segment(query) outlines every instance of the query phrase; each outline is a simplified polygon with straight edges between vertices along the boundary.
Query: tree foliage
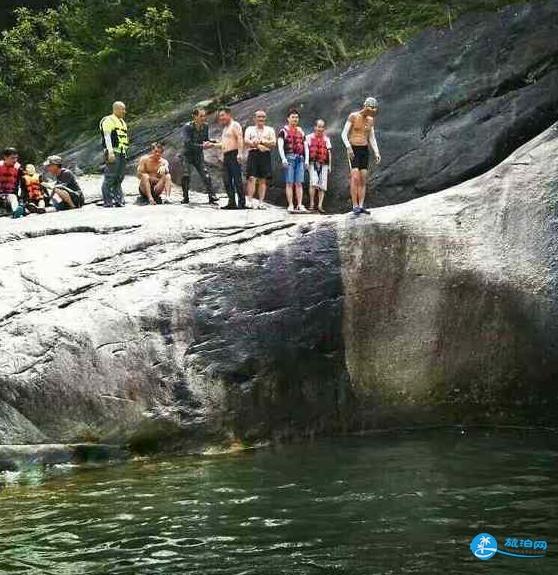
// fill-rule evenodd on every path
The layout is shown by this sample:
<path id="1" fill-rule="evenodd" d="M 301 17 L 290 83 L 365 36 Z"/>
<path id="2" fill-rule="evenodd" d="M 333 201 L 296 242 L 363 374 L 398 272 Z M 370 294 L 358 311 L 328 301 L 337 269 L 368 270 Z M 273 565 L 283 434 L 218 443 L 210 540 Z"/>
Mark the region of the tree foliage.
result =
<path id="1" fill-rule="evenodd" d="M 116 98 L 126 100 L 133 115 L 156 110 L 179 100 L 190 90 L 205 83 L 209 92 L 227 98 L 281 84 L 356 58 L 371 57 L 390 46 L 404 43 L 411 35 L 428 26 L 446 26 L 461 13 L 468 10 L 496 9 L 510 0 L 188 0 L 61 0 L 57 9 L 16 8 L 14 25 L 0 35 L 0 119 L 2 126 L 0 145 L 15 144 L 32 154 L 44 152 L 85 130 L 94 131 L 99 118 Z"/>

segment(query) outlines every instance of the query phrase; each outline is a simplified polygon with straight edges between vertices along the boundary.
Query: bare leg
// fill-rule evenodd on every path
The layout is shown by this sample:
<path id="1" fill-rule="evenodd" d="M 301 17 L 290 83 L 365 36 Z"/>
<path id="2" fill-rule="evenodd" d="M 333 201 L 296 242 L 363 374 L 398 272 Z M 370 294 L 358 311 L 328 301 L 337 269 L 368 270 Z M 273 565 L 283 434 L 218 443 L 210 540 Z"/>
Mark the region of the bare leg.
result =
<path id="1" fill-rule="evenodd" d="M 168 187 L 167 182 L 167 177 L 165 176 L 161 178 L 155 183 L 154 190 L 156 196 L 159 197 L 165 193 L 166 193 Z"/>
<path id="2" fill-rule="evenodd" d="M 9 203 L 12 214 L 18 207 L 18 199 L 16 194 L 10 194 L 8 195 L 7 196 L 7 202 Z"/>
<path id="3" fill-rule="evenodd" d="M 303 204 L 303 188 L 302 184 L 298 183 L 295 185 L 296 189 L 296 194 L 297 206 L 300 208 Z"/>
<path id="4" fill-rule="evenodd" d="M 70 195 L 66 190 L 59 188 L 55 188 L 56 193 L 57 193 L 65 204 L 69 206 L 70 209 L 75 209 L 76 206 L 74 204 Z"/>
<path id="5" fill-rule="evenodd" d="M 319 189 L 318 190 L 318 209 L 321 210 L 323 209 L 323 203 L 325 195 L 325 193 L 321 188 Z"/>
<path id="6" fill-rule="evenodd" d="M 148 201 L 151 205 L 155 205 L 156 203 L 152 195 L 150 178 L 148 174 L 142 174 L 140 180 L 139 188 L 142 194 Z"/>
<path id="7" fill-rule="evenodd" d="M 350 176 L 350 191 L 352 203 L 354 208 L 359 206 L 359 196 L 360 178 L 359 169 L 352 169 Z"/>
<path id="8" fill-rule="evenodd" d="M 293 184 L 286 184 L 286 197 L 288 205 L 288 209 L 291 210 L 293 209 Z"/>
<path id="9" fill-rule="evenodd" d="M 360 181 L 359 182 L 359 191 L 358 204 L 360 207 L 364 207 L 364 203 L 366 194 L 367 172 L 367 170 L 360 170 L 359 177 Z"/>
<path id="10" fill-rule="evenodd" d="M 259 180 L 258 181 L 258 193 L 259 199 L 262 204 L 264 203 L 267 189 L 267 180 L 265 179 L 261 179 Z"/>
<path id="11" fill-rule="evenodd" d="M 164 177 L 164 192 L 168 201 L 170 198 L 172 190 L 172 179 L 170 174 L 166 174 Z"/>
<path id="12" fill-rule="evenodd" d="M 309 209 L 312 210 L 314 209 L 315 198 L 316 194 L 316 187 L 312 185 L 310 185 L 309 190 Z"/>
<path id="13" fill-rule="evenodd" d="M 248 207 L 252 207 L 254 195 L 255 195 L 256 187 L 256 179 L 252 176 L 250 177 L 249 177 L 246 184 L 246 188 L 248 200 Z"/>

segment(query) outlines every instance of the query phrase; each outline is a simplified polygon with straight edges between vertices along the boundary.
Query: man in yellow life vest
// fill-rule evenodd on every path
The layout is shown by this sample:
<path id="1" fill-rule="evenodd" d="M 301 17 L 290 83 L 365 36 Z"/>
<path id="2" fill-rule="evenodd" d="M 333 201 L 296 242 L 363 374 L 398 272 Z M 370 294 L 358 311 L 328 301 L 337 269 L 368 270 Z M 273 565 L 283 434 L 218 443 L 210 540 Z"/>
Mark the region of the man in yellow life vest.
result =
<path id="1" fill-rule="evenodd" d="M 103 118 L 100 123 L 100 128 L 105 157 L 105 169 L 102 189 L 103 203 L 104 207 L 123 207 L 125 203 L 122 185 L 125 173 L 129 145 L 128 130 L 125 120 L 126 107 L 123 102 L 118 101 L 113 103 L 113 113 Z"/>

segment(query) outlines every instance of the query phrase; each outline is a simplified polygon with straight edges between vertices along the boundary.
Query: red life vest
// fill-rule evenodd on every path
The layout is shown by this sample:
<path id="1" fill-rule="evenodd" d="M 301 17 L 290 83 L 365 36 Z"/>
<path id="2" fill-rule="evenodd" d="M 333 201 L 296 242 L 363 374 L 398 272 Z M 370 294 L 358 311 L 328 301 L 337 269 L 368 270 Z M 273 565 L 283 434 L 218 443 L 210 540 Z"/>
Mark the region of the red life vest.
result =
<path id="1" fill-rule="evenodd" d="M 24 175 L 23 178 L 27 191 L 29 201 L 34 202 L 44 199 L 44 194 L 40 182 L 39 176 L 37 175 L 32 176 L 28 175 Z"/>
<path id="2" fill-rule="evenodd" d="M 20 164 L 16 162 L 14 166 L 7 166 L 3 160 L 0 163 L 0 193 L 7 194 L 14 193 L 17 187 L 20 171 Z"/>
<path id="3" fill-rule="evenodd" d="M 304 155 L 304 140 L 305 136 L 303 131 L 300 128 L 296 127 L 285 126 L 282 131 L 282 135 L 284 136 L 284 149 L 286 154 Z"/>
<path id="4" fill-rule="evenodd" d="M 318 163 L 324 165 L 329 163 L 329 151 L 327 145 L 327 141 L 325 136 L 317 136 L 316 134 L 312 134 L 308 140 L 309 142 L 309 157 L 310 161 Z"/>

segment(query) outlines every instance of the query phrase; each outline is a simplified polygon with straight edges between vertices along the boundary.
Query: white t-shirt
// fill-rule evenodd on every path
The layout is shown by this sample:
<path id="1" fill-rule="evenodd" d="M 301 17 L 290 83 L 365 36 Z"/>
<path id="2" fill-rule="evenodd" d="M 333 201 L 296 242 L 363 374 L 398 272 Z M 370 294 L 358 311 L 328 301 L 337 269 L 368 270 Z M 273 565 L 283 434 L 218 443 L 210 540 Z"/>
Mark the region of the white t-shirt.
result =
<path id="1" fill-rule="evenodd" d="M 245 141 L 247 142 L 259 140 L 264 140 L 268 142 L 275 142 L 275 133 L 273 128 L 269 126 L 264 126 L 262 130 L 256 126 L 249 126 L 245 132 Z M 255 148 L 249 148 L 250 150 Z"/>

